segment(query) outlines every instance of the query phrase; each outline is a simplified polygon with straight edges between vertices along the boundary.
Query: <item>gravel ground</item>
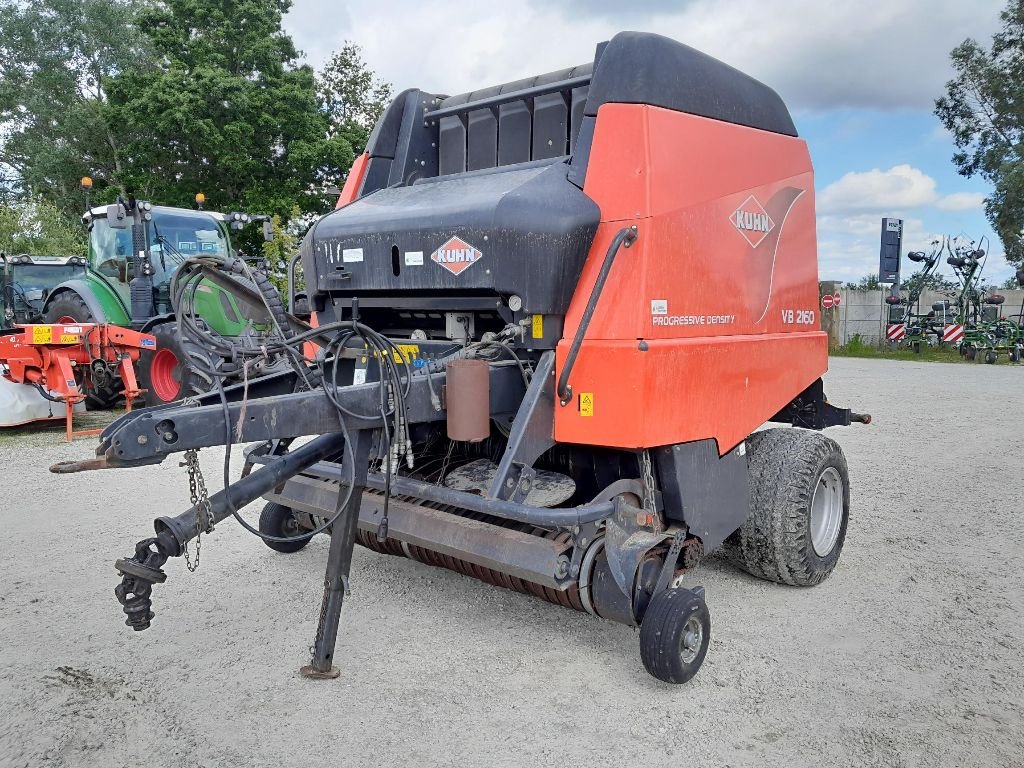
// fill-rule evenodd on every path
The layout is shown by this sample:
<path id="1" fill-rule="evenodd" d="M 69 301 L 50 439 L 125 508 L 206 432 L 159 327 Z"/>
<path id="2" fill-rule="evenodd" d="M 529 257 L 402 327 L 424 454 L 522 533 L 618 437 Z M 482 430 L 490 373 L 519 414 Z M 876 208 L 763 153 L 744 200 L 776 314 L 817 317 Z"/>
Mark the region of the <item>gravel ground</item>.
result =
<path id="1" fill-rule="evenodd" d="M 115 558 L 128 554 L 156 517 L 187 507 L 187 486 L 178 465 L 60 477 L 46 473 L 51 463 L 88 454 L 91 443 L 62 444 L 59 431 L 0 436 L 4 499 L 0 520 L 6 539 L 0 563 L 0 766 L 231 766 L 391 765 L 514 766 L 576 765 L 843 766 L 1024 765 L 1024 626 L 1022 424 L 1016 400 L 1024 372 L 1015 368 L 838 359 L 827 379 L 832 401 L 874 414 L 874 426 L 829 430 L 847 451 L 854 504 L 845 553 L 829 581 L 806 591 L 757 581 L 713 558 L 690 577 L 706 587 L 714 624 L 711 649 L 700 675 L 685 687 L 662 686 L 643 672 L 634 631 L 406 560 L 355 550 L 352 600 L 346 604 L 337 656 L 344 673 L 337 682 L 307 681 L 296 675 L 313 637 L 328 541 L 319 538 L 298 555 L 277 555 L 229 522 L 203 541 L 201 568 L 193 575 L 172 561 L 167 584 L 156 587 L 154 626 L 142 634 L 126 630 L 113 595 Z M 219 454 L 203 451 L 208 477 L 219 477 Z"/>

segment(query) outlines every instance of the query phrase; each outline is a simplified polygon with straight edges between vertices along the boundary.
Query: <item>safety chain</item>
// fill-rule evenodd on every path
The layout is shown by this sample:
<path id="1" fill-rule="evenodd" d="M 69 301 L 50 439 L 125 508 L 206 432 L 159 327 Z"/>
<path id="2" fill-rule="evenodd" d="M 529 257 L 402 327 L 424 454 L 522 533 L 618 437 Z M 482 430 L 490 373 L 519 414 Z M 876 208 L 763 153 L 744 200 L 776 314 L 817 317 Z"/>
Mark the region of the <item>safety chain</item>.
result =
<path id="1" fill-rule="evenodd" d="M 202 533 L 208 533 L 214 530 L 212 509 L 205 482 L 199 462 L 197 450 L 192 449 L 185 452 L 183 465 L 187 470 L 191 502 L 196 512 L 196 526 L 195 553 L 194 560 L 190 557 L 187 541 L 183 548 L 183 555 L 185 559 L 187 569 L 193 573 L 199 566 Z"/>
<path id="2" fill-rule="evenodd" d="M 657 513 L 655 501 L 655 488 L 651 458 L 648 450 L 644 449 L 641 453 L 640 457 L 641 475 L 641 481 L 643 492 L 643 497 L 642 501 L 643 509 L 648 513 L 650 521 L 657 520 Z"/>

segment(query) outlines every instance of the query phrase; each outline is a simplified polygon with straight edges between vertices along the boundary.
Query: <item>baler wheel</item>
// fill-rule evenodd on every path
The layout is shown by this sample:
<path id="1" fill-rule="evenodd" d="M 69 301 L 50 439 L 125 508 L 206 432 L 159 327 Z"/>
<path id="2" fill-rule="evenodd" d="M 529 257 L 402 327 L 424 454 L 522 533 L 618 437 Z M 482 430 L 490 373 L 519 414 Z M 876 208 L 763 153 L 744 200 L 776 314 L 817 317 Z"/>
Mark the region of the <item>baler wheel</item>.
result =
<path id="1" fill-rule="evenodd" d="M 827 578 L 836 565 L 844 545 L 848 522 L 850 493 L 847 464 L 839 444 L 818 432 L 792 428 L 767 430 L 752 434 L 747 443 L 751 510 L 747 520 L 726 542 L 726 551 L 735 564 L 755 577 L 796 586 L 813 586 Z"/>
<path id="2" fill-rule="evenodd" d="M 259 521 L 259 532 L 265 535 L 282 538 L 295 536 L 304 532 L 294 515 L 292 509 L 276 503 L 270 502 L 265 505 L 261 513 Z M 262 539 L 269 548 L 282 553 L 292 553 L 297 552 L 306 546 L 311 539 L 307 538 L 287 542 Z"/>
<path id="3" fill-rule="evenodd" d="M 711 631 L 710 615 L 703 597 L 695 591 L 682 588 L 673 588 L 661 592 L 654 596 L 648 605 L 641 624 L 640 635 L 640 649 L 642 662 L 649 673 L 661 681 L 674 684 L 683 684 L 692 679 L 702 665 L 709 646 Z"/>

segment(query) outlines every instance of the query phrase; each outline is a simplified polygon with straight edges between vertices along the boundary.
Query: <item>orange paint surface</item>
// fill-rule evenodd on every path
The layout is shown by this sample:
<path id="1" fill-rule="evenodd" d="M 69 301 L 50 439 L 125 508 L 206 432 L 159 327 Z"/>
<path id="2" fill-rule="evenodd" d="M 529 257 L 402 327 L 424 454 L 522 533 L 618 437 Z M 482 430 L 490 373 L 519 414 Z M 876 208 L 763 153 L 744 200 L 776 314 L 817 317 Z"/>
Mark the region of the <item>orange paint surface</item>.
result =
<path id="1" fill-rule="evenodd" d="M 556 408 L 555 438 L 560 441 L 623 447 L 647 447 L 708 438 L 718 439 L 720 452 L 727 452 L 827 370 L 827 340 L 819 328 L 813 172 L 804 140 L 644 105 L 606 104 L 599 110 L 584 190 L 601 206 L 601 223 L 568 313 L 556 360 L 560 370 L 611 239 L 624 226 L 637 225 L 638 238 L 631 248 L 620 248 L 569 381 L 575 393 L 594 393 L 594 415 L 582 416 L 576 404 Z M 643 339 L 649 350 L 638 350 Z"/>

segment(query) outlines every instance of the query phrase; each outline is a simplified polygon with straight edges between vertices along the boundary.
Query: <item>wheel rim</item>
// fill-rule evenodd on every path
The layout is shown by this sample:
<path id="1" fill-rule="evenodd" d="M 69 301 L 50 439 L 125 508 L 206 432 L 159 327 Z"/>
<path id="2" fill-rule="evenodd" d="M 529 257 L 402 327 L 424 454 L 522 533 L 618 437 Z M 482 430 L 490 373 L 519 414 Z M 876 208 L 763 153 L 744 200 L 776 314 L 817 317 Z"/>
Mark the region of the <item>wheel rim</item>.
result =
<path id="1" fill-rule="evenodd" d="M 160 400 L 166 402 L 172 401 L 177 399 L 181 390 L 181 385 L 174 375 L 178 367 L 178 359 L 174 352 L 166 348 L 157 351 L 154 355 L 150 368 L 151 385 L 155 393 Z"/>
<path id="2" fill-rule="evenodd" d="M 57 323 L 63 325 L 76 324 L 77 321 L 72 317 L 68 315 L 64 315 L 57 319 Z"/>
<path id="3" fill-rule="evenodd" d="M 816 485 L 811 505 L 811 536 L 813 549 L 819 557 L 825 557 L 832 551 L 837 541 L 843 517 L 843 486 L 841 477 L 835 467 L 826 467 L 820 476 Z"/>
<path id="4" fill-rule="evenodd" d="M 703 640 L 703 626 L 697 616 L 693 615 L 688 620 L 684 628 L 681 640 L 680 653 L 681 659 L 684 663 L 689 664 L 693 663 L 696 659 L 699 653 Z"/>

